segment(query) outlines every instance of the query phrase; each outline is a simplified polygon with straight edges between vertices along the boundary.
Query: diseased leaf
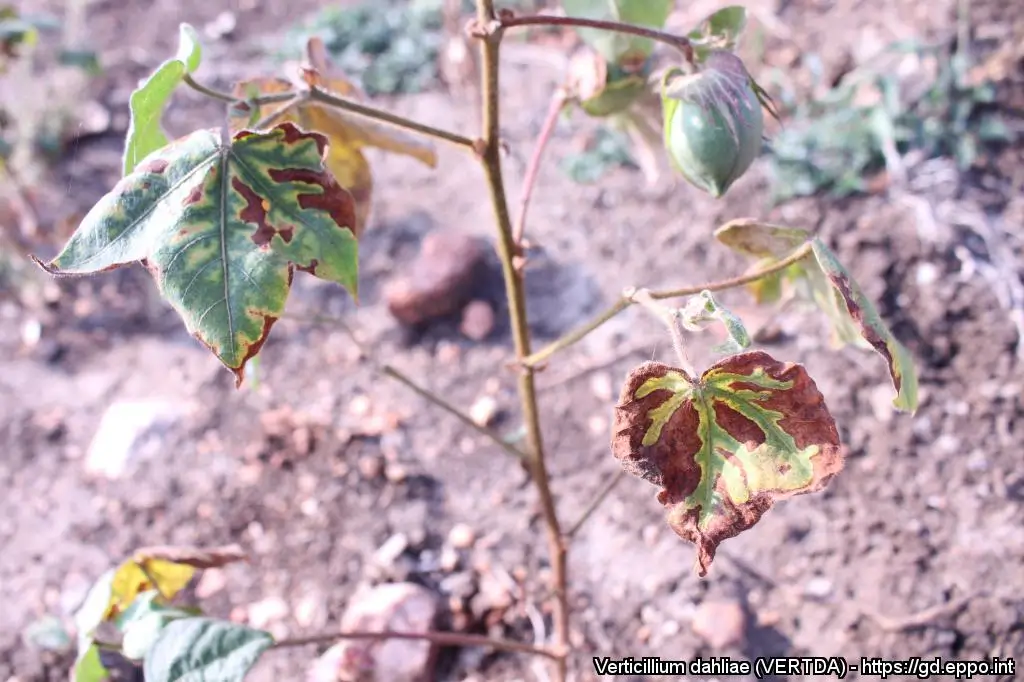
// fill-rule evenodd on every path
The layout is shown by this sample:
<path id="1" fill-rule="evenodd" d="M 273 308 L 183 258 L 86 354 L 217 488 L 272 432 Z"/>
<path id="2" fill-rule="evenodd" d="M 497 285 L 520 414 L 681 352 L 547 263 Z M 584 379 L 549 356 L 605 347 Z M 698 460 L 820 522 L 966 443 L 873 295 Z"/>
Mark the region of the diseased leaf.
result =
<path id="1" fill-rule="evenodd" d="M 150 559 L 140 562 L 130 559 L 121 564 L 116 570 L 111 587 L 111 595 L 103 620 L 108 620 L 126 612 L 140 595 L 153 590 L 166 600 L 170 600 L 189 584 L 196 571 L 194 567 L 167 561 Z"/>
<path id="2" fill-rule="evenodd" d="M 815 239 L 813 243 L 814 255 L 822 271 L 834 289 L 845 311 L 857 327 L 865 340 L 886 360 L 893 385 L 897 393 L 893 403 L 896 408 L 910 412 L 916 411 L 918 400 L 918 383 L 915 366 L 908 350 L 895 339 L 870 299 L 866 297 L 832 251 L 821 240 Z"/>
<path id="3" fill-rule="evenodd" d="M 126 176 L 133 171 L 139 162 L 150 154 L 166 146 L 169 142 L 160 122 L 164 110 L 174 91 L 183 80 L 185 75 L 194 72 L 198 67 L 201 60 L 201 49 L 196 31 L 190 25 L 182 23 L 179 28 L 179 47 L 176 57 L 166 61 L 137 89 L 130 96 L 131 117 L 126 142 L 123 164 L 123 171 Z"/>
<path id="4" fill-rule="evenodd" d="M 726 341 L 714 347 L 714 352 L 725 354 L 735 353 L 749 347 L 751 343 L 750 337 L 741 319 L 729 310 L 720 305 L 709 291 L 705 290 L 698 295 L 690 298 L 685 306 L 680 310 L 683 326 L 692 331 L 701 331 L 707 322 L 720 322 L 727 332 L 728 337 Z"/>
<path id="5" fill-rule="evenodd" d="M 837 429 L 819 390 L 801 365 L 779 362 L 761 350 L 726 357 L 694 380 L 682 370 L 658 363 L 645 363 L 629 374 L 616 409 L 611 449 L 625 470 L 662 488 L 657 499 L 668 509 L 668 523 L 677 534 L 697 545 L 697 573 L 706 575 L 719 543 L 753 526 L 776 500 L 823 489 L 844 464 Z"/>
<path id="6" fill-rule="evenodd" d="M 717 229 L 714 234 L 719 241 L 738 253 L 757 259 L 747 272 L 750 273 L 765 269 L 790 255 L 811 239 L 811 235 L 803 230 L 764 223 L 748 218 L 741 218 L 729 222 Z M 813 261 L 809 254 L 806 259 L 783 270 L 746 285 L 758 303 L 771 303 L 781 299 L 783 279 L 793 282 L 806 277 L 806 264 Z"/>
<path id="7" fill-rule="evenodd" d="M 562 0 L 567 15 L 580 18 L 620 22 L 659 29 L 663 27 L 673 7 L 673 0 Z M 598 29 L 576 28 L 580 38 L 600 53 L 611 64 L 640 66 L 653 51 L 653 43 L 651 39 Z"/>
<path id="8" fill-rule="evenodd" d="M 746 9 L 741 6 L 730 6 L 715 12 L 707 17 L 692 31 L 687 36 L 696 43 L 695 47 L 698 57 L 706 56 L 712 50 L 719 49 L 730 50 L 734 49 L 746 25 Z"/>
<path id="9" fill-rule="evenodd" d="M 917 404 L 917 375 L 909 351 L 893 337 L 872 302 L 865 296 L 835 255 L 823 242 L 803 230 L 764 223 L 748 218 L 732 220 L 715 231 L 715 236 L 719 241 L 740 253 L 758 259 L 751 271 L 769 266 L 787 257 L 806 243 L 811 243 L 813 253 L 774 276 L 762 279 L 749 286 L 759 302 L 778 300 L 783 281 L 790 282 L 825 313 L 831 322 L 833 346 L 848 344 L 878 351 L 887 361 L 893 384 L 897 392 L 894 404 L 900 410 L 915 412 Z"/>
<path id="10" fill-rule="evenodd" d="M 363 151 L 370 147 L 413 157 L 432 168 L 437 166 L 436 150 L 432 146 L 397 129 L 300 96 L 295 100 L 263 105 L 258 115 L 271 124 L 290 121 L 305 129 L 324 134 L 329 141 L 326 165 L 339 183 L 348 189 L 356 201 L 357 226 L 355 230 L 357 237 L 362 234 L 370 213 L 373 183 L 371 169 Z M 339 96 L 352 97 L 358 95 L 358 87 L 334 70 L 328 62 L 322 41 L 312 37 L 307 46 L 309 62 L 300 79 L 260 78 L 237 83 L 233 92 L 234 96 L 244 99 L 293 91 L 303 93 L 313 86 Z M 246 112 L 233 112 L 230 122 L 232 132 L 253 126 Z"/>
<path id="11" fill-rule="evenodd" d="M 246 361 L 258 352 L 283 310 L 295 268 L 340 284 L 356 295 L 358 272 L 354 203 L 351 194 L 340 186 L 324 166 L 327 139 L 286 122 L 263 134 L 244 130 L 223 142 L 217 130 L 198 130 L 151 155 L 92 208 L 59 255 L 47 265 L 35 260 L 51 274 L 89 274 L 142 260 L 158 284 L 161 293 L 182 317 L 189 331 L 205 344 L 236 375 L 236 386 L 242 383 Z"/>
<path id="12" fill-rule="evenodd" d="M 166 625 L 160 632 L 145 658 L 144 675 L 147 682 L 241 682 L 262 653 L 274 643 L 269 633 L 224 621 L 207 618 L 189 618 L 174 621 Z"/>
<path id="13" fill-rule="evenodd" d="M 247 554 L 241 546 L 235 544 L 207 549 L 193 547 L 161 546 L 149 547 L 137 550 L 133 556 L 133 560 L 140 563 L 144 563 L 148 561 L 161 560 L 189 566 L 199 569 L 219 568 L 234 563 L 247 560 Z"/>

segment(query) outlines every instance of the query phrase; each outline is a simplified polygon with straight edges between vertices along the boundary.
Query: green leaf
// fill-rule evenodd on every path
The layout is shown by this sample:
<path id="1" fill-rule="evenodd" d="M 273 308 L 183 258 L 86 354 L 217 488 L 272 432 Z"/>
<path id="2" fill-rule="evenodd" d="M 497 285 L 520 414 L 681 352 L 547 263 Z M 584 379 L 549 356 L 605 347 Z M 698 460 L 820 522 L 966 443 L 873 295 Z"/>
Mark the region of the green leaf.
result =
<path id="1" fill-rule="evenodd" d="M 273 324 L 282 315 L 295 268 L 342 285 L 356 296 L 358 269 L 354 200 L 348 191 L 342 188 L 325 168 L 326 138 L 286 122 L 263 134 L 243 130 L 224 142 L 214 130 L 199 130 L 150 155 L 91 209 L 59 255 L 50 264 L 35 261 L 52 274 L 90 274 L 142 260 L 165 297 L 184 320 L 188 330 L 201 341 L 236 375 L 236 385 L 241 385 L 247 360 L 259 352 Z"/>
<path id="2" fill-rule="evenodd" d="M 144 675 L 147 682 L 241 682 L 262 653 L 274 643 L 269 633 L 224 621 L 207 618 L 189 618 L 171 622 L 160 631 L 144 662 Z"/>
<path id="3" fill-rule="evenodd" d="M 153 152 L 162 148 L 168 144 L 168 139 L 162 129 L 160 121 L 165 107 L 174 91 L 187 74 L 194 72 L 198 67 L 201 60 L 201 49 L 195 29 L 188 24 L 182 23 L 179 28 L 179 48 L 175 58 L 164 62 L 130 97 L 131 118 L 127 136 L 122 172 L 127 175 L 132 172 L 140 161 Z"/>
<path id="4" fill-rule="evenodd" d="M 619 22 L 659 29 L 663 27 L 673 7 L 673 0 L 562 0 L 567 15 L 580 18 Z M 653 52 L 653 43 L 651 39 L 598 29 L 578 28 L 577 32 L 582 40 L 599 52 L 612 65 L 641 64 Z"/>
<path id="5" fill-rule="evenodd" d="M 918 404 L 918 381 L 914 364 L 909 352 L 892 334 L 878 312 L 871 300 L 866 297 L 832 251 L 818 238 L 813 241 L 814 255 L 822 271 L 834 289 L 846 313 L 859 330 L 864 339 L 886 360 L 893 385 L 897 393 L 893 403 L 897 409 L 914 413 Z"/>
<path id="6" fill-rule="evenodd" d="M 729 222 L 717 229 L 714 234 L 719 241 L 731 249 L 746 256 L 757 259 L 747 272 L 751 273 L 764 269 L 787 257 L 811 239 L 811 235 L 803 230 L 762 223 L 753 219 L 741 218 Z M 796 281 L 806 276 L 804 263 L 812 260 L 809 255 L 806 260 L 751 283 L 746 286 L 758 303 L 769 303 L 777 301 L 781 298 L 783 281 Z"/>
<path id="7" fill-rule="evenodd" d="M 712 348 L 714 352 L 724 354 L 735 353 L 751 346 L 751 339 L 741 319 L 716 301 L 710 291 L 705 290 L 698 295 L 690 298 L 686 305 L 680 311 L 684 327 L 693 331 L 701 331 L 706 322 L 717 322 L 723 325 L 728 335 L 727 341 Z"/>
<path id="8" fill-rule="evenodd" d="M 98 54 L 93 50 L 86 50 L 82 49 L 76 50 L 65 49 L 60 52 L 58 57 L 59 63 L 63 65 L 76 67 L 81 69 L 91 76 L 96 76 L 101 75 L 103 71 L 100 63 Z"/>
<path id="9" fill-rule="evenodd" d="M 98 646 L 90 640 L 84 650 L 80 651 L 75 663 L 73 671 L 73 682 L 103 682 L 110 678 L 109 673 L 102 663 Z"/>
<path id="10" fill-rule="evenodd" d="M 720 542 L 753 526 L 775 501 L 823 489 L 844 464 L 837 429 L 819 390 L 801 365 L 779 362 L 761 350 L 726 357 L 695 379 L 682 370 L 650 361 L 633 370 L 627 378 L 616 409 L 611 450 L 626 471 L 661 487 L 657 500 L 668 509 L 668 523 L 676 533 L 697 546 L 697 573 L 706 575 Z"/>
<path id="11" fill-rule="evenodd" d="M 746 26 L 746 9 L 741 6 L 730 6 L 715 12 L 707 17 L 693 30 L 687 36 L 696 43 L 695 48 L 698 58 L 702 58 L 711 51 L 716 49 L 733 50 Z"/>

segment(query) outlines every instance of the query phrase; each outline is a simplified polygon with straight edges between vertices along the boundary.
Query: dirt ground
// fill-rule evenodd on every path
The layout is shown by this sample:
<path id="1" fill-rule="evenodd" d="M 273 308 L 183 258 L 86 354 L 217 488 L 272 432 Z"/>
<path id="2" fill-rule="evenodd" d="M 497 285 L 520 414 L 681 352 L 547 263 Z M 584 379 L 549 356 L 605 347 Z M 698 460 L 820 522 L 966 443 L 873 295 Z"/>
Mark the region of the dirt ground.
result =
<path id="1" fill-rule="evenodd" d="M 39 651 L 22 641 L 26 626 L 49 613 L 69 621 L 92 579 L 141 545 L 242 543 L 253 562 L 230 568 L 205 602 L 210 612 L 267 626 L 278 636 L 301 636 L 335 629 L 348 599 L 362 583 L 398 580 L 420 582 L 448 599 L 467 579 L 480 594 L 505 577 L 518 582 L 511 611 L 491 626 L 471 607 L 470 630 L 532 640 L 547 556 L 535 496 L 520 467 L 494 446 L 373 369 L 341 329 L 310 317 L 344 315 L 365 344 L 411 376 L 464 408 L 490 394 L 501 409 L 500 431 L 516 431 L 518 411 L 505 324 L 485 342 L 470 342 L 448 321 L 411 336 L 387 313 L 382 287 L 409 262 L 422 235 L 434 228 L 456 228 L 491 240 L 492 222 L 480 172 L 457 151 L 442 149 L 438 171 L 402 158 L 374 156 L 377 190 L 373 222 L 362 248 L 361 304 L 309 277 L 297 276 L 288 311 L 263 351 L 258 380 L 242 390 L 153 295 L 148 275 L 138 267 L 58 284 L 59 296 L 45 306 L 19 306 L 0 296 L 0 604 L 0 681 L 64 680 L 72 658 Z M 780 503 L 752 530 L 724 544 L 706 580 L 692 574 L 693 549 L 670 532 L 648 483 L 625 479 L 581 530 L 569 556 L 579 679 L 593 678 L 590 656 L 841 655 L 849 657 L 976 659 L 1011 656 L 1024 665 L 1024 378 L 1014 320 L 1003 304 L 1020 285 L 1024 220 L 1024 157 L 1019 146 L 1004 151 L 989 173 L 962 174 L 941 158 L 912 167 L 907 189 L 841 201 L 797 200 L 767 212 L 765 167 L 760 163 L 719 202 L 667 180 L 648 188 L 638 170 L 616 169 L 595 185 L 575 185 L 552 162 L 540 177 L 529 235 L 541 248 L 528 273 L 531 323 L 539 343 L 553 339 L 608 305 L 624 286 L 688 284 L 742 271 L 743 263 L 710 240 L 711 229 L 731 218 L 753 215 L 818 231 L 838 253 L 919 363 L 922 400 L 916 417 L 893 413 L 884 363 L 872 354 L 828 348 L 824 321 L 812 312 L 789 310 L 774 320 L 781 332 L 763 346 L 779 359 L 804 362 L 828 401 L 847 450 L 847 467 L 826 492 Z M 120 1 L 91 3 L 87 31 L 101 52 L 106 71 L 93 85 L 92 98 L 115 113 L 110 132 L 75 142 L 36 189 L 43 235 L 59 239 L 119 176 L 127 97 L 135 81 L 174 50 L 177 21 L 203 27 L 229 9 L 238 20 L 231 38 L 207 42 L 203 79 L 221 85 L 264 69 L 260 50 L 312 0 Z M 550 463 L 562 516 L 574 519 L 617 467 L 608 447 L 612 400 L 630 367 L 651 357 L 671 362 L 671 344 L 645 312 L 631 309 L 561 356 L 539 379 Z M 768 66 L 789 66 L 795 50 L 817 50 L 828 72 L 874 45 L 912 36 L 947 39 L 955 33 L 955 3 L 758 1 Z M 107 407 L 122 400 L 159 400 L 175 413 L 115 481 L 86 473 L 85 454 Z M 557 73 L 541 61 L 514 57 L 504 73 L 509 188 L 513 198 Z M 466 650 L 443 652 L 438 680 L 543 680 L 533 662 L 521 657 Z M 464 132 L 478 124 L 469 97 L 439 90 L 383 102 L 398 112 Z M 693 632 L 693 621 L 718 599 L 741 603 L 748 621 L 740 641 L 717 649 Z M 309 647 L 267 653 L 254 679 L 300 679 L 318 650 Z M 217 109 L 186 93 L 166 118 L 178 135 L 216 120 Z M 974 26 L 1006 26 L 1020 40 L 1021 19 L 1010 4 L 992 0 L 972 4 Z M 469 524 L 477 539 L 453 571 L 438 566 L 449 531 L 457 523 Z M 380 567 L 373 555 L 396 532 L 411 540 L 402 560 Z M 571 151 L 582 122 L 560 125 L 550 151 L 553 160 Z M 757 315 L 742 291 L 722 296 L 737 312 Z M 703 1 L 679 14 L 691 24 L 716 6 Z M 21 331 L 33 319 L 43 325 L 40 341 L 26 345 Z"/>

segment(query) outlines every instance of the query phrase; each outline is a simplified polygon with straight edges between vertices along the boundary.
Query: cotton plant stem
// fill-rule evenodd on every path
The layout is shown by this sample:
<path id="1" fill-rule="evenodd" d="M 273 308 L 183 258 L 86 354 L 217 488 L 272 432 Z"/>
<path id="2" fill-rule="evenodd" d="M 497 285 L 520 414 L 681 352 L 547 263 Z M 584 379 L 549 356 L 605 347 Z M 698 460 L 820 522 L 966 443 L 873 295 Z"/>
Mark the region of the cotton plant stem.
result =
<path id="1" fill-rule="evenodd" d="M 524 454 L 512 445 L 501 438 L 498 434 L 474 421 L 471 417 L 449 402 L 429 389 L 421 385 L 393 366 L 377 360 L 372 352 L 359 342 L 354 332 L 344 320 L 332 316 L 320 315 L 302 316 L 286 315 L 285 319 L 315 323 L 324 323 L 340 326 L 360 351 L 382 374 L 399 382 L 427 401 L 443 410 L 470 428 L 486 438 L 495 445 L 521 462 L 526 459 Z"/>
<path id="2" fill-rule="evenodd" d="M 512 456 L 521 461 L 525 460 L 524 454 L 489 429 L 480 425 L 456 407 L 430 390 L 419 385 L 410 378 L 392 366 L 385 364 L 380 367 L 382 373 L 398 381 L 429 402 L 445 411 L 467 426 L 483 436 Z"/>
<path id="3" fill-rule="evenodd" d="M 186 74 L 183 79 L 184 83 L 194 90 L 208 97 L 232 104 L 250 102 L 258 106 L 295 100 L 305 97 L 311 100 L 416 133 L 451 143 L 469 150 L 475 150 L 477 144 L 475 140 L 450 131 L 431 126 L 372 107 L 339 97 L 319 88 L 312 87 L 306 92 L 294 92 L 276 93 L 260 96 L 247 100 L 206 86 L 194 80 L 190 75 Z M 267 119 L 277 117 L 273 115 Z"/>
<path id="4" fill-rule="evenodd" d="M 562 89 L 558 89 L 553 95 L 545 118 L 535 144 L 524 178 L 517 217 L 513 232 L 515 244 L 522 244 L 524 236 L 527 216 L 529 205 L 540 169 L 544 151 L 557 124 L 558 118 L 566 103 L 567 99 L 566 93 Z"/>
<path id="5" fill-rule="evenodd" d="M 811 243 L 806 243 L 797 249 L 789 256 L 760 270 L 736 277 L 695 286 L 649 292 L 652 299 L 663 299 L 695 295 L 705 290 L 713 292 L 731 289 L 746 285 L 787 268 L 811 254 Z M 526 358 L 522 363 L 528 367 L 537 367 L 559 352 L 575 344 L 635 303 L 628 295 L 623 295 L 606 310 L 589 321 Z"/>
<path id="6" fill-rule="evenodd" d="M 669 332 L 680 365 L 687 375 L 694 381 L 697 377 L 697 373 L 686 351 L 684 331 L 681 315 L 679 311 L 660 304 L 653 298 L 650 291 L 644 289 L 630 292 L 626 294 L 630 300 L 641 305 L 664 322 Z"/>
<path id="7" fill-rule="evenodd" d="M 615 488 L 624 477 L 625 471 L 621 469 L 614 474 L 610 476 L 600 490 L 595 495 L 579 518 L 565 531 L 565 536 L 567 540 L 571 539 L 576 535 L 586 522 L 601 505 L 607 497 Z"/>
<path id="8" fill-rule="evenodd" d="M 368 118 L 447 142 L 472 151 L 476 151 L 477 141 L 450 131 L 431 126 L 333 95 L 319 88 L 311 88 L 309 94 L 312 100 Z"/>
<path id="9" fill-rule="evenodd" d="M 501 32 L 492 0 L 477 0 L 477 15 L 479 26 L 483 29 L 480 34 L 483 126 L 482 143 L 479 148 L 480 159 L 486 176 L 498 230 L 498 249 L 503 271 L 516 357 L 521 361 L 531 353 L 531 339 L 527 319 L 523 277 L 515 262 L 518 246 L 515 241 L 502 173 L 501 163 L 499 65 Z M 568 669 L 566 656 L 569 645 L 569 605 L 567 589 L 567 547 L 563 539 L 547 469 L 540 424 L 533 368 L 522 366 L 519 372 L 518 385 L 527 437 L 531 478 L 537 490 L 551 554 L 552 586 L 555 596 L 553 611 L 554 648 L 559 655 L 555 662 L 557 682 L 566 682 Z"/>
<path id="10" fill-rule="evenodd" d="M 486 647 L 512 652 L 541 656 L 557 660 L 557 654 L 544 648 L 508 640 L 496 639 L 478 635 L 445 632 L 359 631 L 352 632 L 334 632 L 316 635 L 279 640 L 274 643 L 274 648 L 289 648 L 330 643 L 342 640 L 378 640 L 393 639 L 427 641 L 443 646 Z"/>
<path id="11" fill-rule="evenodd" d="M 688 61 L 693 62 L 693 47 L 690 40 L 686 36 L 681 36 L 647 27 L 610 21 L 561 16 L 543 15 L 517 17 L 511 16 L 501 17 L 500 28 L 505 29 L 530 26 L 564 26 L 578 28 L 588 28 L 633 35 L 648 38 L 663 43 L 680 50 Z"/>

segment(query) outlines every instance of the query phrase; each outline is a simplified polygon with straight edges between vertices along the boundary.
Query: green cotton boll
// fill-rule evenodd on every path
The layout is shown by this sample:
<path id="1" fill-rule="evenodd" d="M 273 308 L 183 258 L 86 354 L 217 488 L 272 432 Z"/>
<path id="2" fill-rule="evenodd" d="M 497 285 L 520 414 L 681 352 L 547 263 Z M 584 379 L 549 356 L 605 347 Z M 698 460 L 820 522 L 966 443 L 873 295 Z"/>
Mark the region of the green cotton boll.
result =
<path id="1" fill-rule="evenodd" d="M 666 74 L 662 88 L 665 143 L 672 164 L 690 183 L 717 198 L 721 197 L 749 168 L 762 148 L 763 112 L 751 79 L 740 59 L 729 52 L 719 51 L 708 56 L 697 73 L 687 75 L 677 71 Z"/>

